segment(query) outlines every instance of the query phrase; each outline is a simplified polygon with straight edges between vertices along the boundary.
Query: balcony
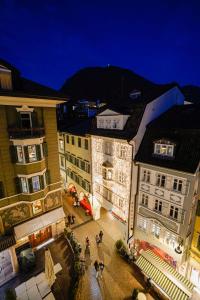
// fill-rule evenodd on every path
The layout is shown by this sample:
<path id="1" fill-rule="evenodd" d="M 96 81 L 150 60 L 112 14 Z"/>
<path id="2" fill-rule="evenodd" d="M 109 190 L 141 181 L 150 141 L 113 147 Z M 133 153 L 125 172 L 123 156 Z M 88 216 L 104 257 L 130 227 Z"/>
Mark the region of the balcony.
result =
<path id="1" fill-rule="evenodd" d="M 9 138 L 12 139 L 21 139 L 32 138 L 36 138 L 43 137 L 45 133 L 44 127 L 25 128 L 23 128 L 11 127 L 13 128 L 8 128 Z"/>

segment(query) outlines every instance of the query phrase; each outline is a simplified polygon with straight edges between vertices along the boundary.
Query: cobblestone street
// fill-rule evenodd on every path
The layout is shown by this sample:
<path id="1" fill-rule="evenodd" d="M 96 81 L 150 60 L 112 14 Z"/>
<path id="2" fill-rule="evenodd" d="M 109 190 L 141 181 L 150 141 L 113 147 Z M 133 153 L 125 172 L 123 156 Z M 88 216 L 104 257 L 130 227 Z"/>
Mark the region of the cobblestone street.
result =
<path id="1" fill-rule="evenodd" d="M 85 249 L 85 237 L 88 236 L 90 240 L 91 245 L 90 250 L 90 257 L 86 257 L 86 261 L 87 269 L 86 273 L 82 279 L 80 283 L 77 298 L 77 300 L 87 299 L 88 300 L 114 300 L 130 299 L 133 288 L 137 288 L 143 291 L 143 288 L 133 275 L 133 271 L 132 267 L 125 262 L 122 258 L 115 253 L 114 245 L 115 241 L 112 238 L 109 233 L 109 229 L 110 223 L 107 224 L 107 231 L 104 230 L 103 243 L 97 247 L 95 239 L 95 235 L 102 229 L 101 222 L 106 220 L 98 221 L 99 222 L 92 221 L 79 227 L 74 230 L 75 235 L 81 243 L 83 247 L 83 254 Z M 95 270 L 93 264 L 96 259 L 104 262 L 105 266 L 103 273 L 103 279 L 96 279 L 95 274 Z M 154 300 L 148 293 L 147 300 Z"/>

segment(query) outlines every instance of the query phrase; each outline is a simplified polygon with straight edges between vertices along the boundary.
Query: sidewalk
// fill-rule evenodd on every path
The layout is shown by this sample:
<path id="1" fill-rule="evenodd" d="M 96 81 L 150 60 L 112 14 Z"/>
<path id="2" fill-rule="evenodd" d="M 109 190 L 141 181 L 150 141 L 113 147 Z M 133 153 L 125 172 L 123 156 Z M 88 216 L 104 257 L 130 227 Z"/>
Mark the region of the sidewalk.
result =
<path id="1" fill-rule="evenodd" d="M 144 289 L 134 276 L 134 272 L 131 266 L 124 261 L 121 257 L 116 254 L 114 247 L 115 241 L 112 237 L 109 231 L 109 223 L 107 223 L 107 228 L 105 231 L 105 219 L 103 219 L 104 224 L 103 228 L 102 228 L 100 219 L 98 222 L 92 221 L 79 227 L 74 230 L 75 235 L 81 243 L 83 247 L 83 254 L 85 247 L 85 239 L 87 235 L 90 240 L 90 253 L 91 251 L 90 257 L 86 257 L 86 261 L 87 269 L 86 273 L 82 279 L 80 283 L 76 300 L 80 300 L 84 299 L 91 300 L 117 300 L 130 299 L 132 292 L 133 288 L 137 288 L 141 290 Z M 96 259 L 104 262 L 105 266 L 103 273 L 103 278 L 97 280 L 95 276 L 95 272 L 93 264 Z M 101 229 L 103 229 L 104 234 L 103 238 L 103 242 L 98 248 L 95 240 L 95 235 L 98 234 Z M 148 293 L 147 300 L 154 300 Z"/>

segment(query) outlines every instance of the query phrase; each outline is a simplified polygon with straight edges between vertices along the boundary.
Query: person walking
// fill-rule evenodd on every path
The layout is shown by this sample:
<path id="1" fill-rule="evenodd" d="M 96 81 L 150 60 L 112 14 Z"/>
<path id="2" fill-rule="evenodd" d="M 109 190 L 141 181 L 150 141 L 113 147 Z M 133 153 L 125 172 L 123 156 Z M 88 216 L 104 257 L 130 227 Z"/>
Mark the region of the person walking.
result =
<path id="1" fill-rule="evenodd" d="M 95 260 L 94 265 L 94 267 L 96 271 L 96 278 L 98 278 L 99 274 L 99 264 L 97 260 Z"/>
<path id="2" fill-rule="evenodd" d="M 75 216 L 73 214 L 71 217 L 71 223 L 72 225 L 75 224 Z"/>
<path id="3" fill-rule="evenodd" d="M 69 213 L 67 217 L 68 221 L 68 226 L 72 225 L 71 224 L 71 215 Z"/>
<path id="4" fill-rule="evenodd" d="M 101 262 L 99 263 L 100 275 L 101 279 L 102 278 L 102 274 L 104 269 L 104 264 L 105 263 Z"/>
<path id="5" fill-rule="evenodd" d="M 100 240 L 100 238 L 98 234 L 97 234 L 95 238 L 97 246 L 99 246 Z"/>
<path id="6" fill-rule="evenodd" d="M 100 242 L 102 242 L 103 236 L 103 231 L 101 230 L 99 234 Z"/>

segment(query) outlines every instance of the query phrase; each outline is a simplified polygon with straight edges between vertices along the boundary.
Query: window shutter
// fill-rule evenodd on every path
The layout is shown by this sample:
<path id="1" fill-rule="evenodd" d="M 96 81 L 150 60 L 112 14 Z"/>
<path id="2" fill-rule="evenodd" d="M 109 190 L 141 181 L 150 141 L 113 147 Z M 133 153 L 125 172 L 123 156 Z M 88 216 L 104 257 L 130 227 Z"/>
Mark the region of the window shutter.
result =
<path id="1" fill-rule="evenodd" d="M 40 177 L 39 175 L 40 185 L 40 189 L 44 189 L 44 179 L 42 174 Z"/>
<path id="2" fill-rule="evenodd" d="M 4 189 L 3 182 L 0 182 L 0 198 L 4 198 L 5 196 Z"/>
<path id="3" fill-rule="evenodd" d="M 48 156 L 48 151 L 47 142 L 43 142 L 42 147 L 43 145 L 43 153 L 45 157 Z"/>
<path id="4" fill-rule="evenodd" d="M 33 193 L 33 189 L 32 178 L 28 178 L 28 181 L 29 193 Z"/>
<path id="5" fill-rule="evenodd" d="M 37 118 L 37 114 L 34 110 L 31 114 L 32 126 L 32 128 L 37 128 L 38 126 Z"/>
<path id="6" fill-rule="evenodd" d="M 17 128 L 21 128 L 22 127 L 21 122 L 21 116 L 20 112 L 17 112 L 16 122 L 16 126 Z"/>
<path id="7" fill-rule="evenodd" d="M 36 152 L 37 160 L 41 160 L 41 150 L 40 145 L 36 145 Z"/>
<path id="8" fill-rule="evenodd" d="M 18 193 L 22 193 L 21 179 L 18 177 L 15 178 L 15 185 L 17 194 Z"/>
<path id="9" fill-rule="evenodd" d="M 10 149 L 11 162 L 14 163 L 18 162 L 17 150 L 15 146 L 13 144 L 12 146 L 11 144 Z"/>
<path id="10" fill-rule="evenodd" d="M 29 159 L 28 146 L 24 146 L 24 151 L 25 159 L 26 163 L 29 163 Z"/>
<path id="11" fill-rule="evenodd" d="M 48 169 L 45 174 L 46 174 L 46 182 L 48 186 L 51 182 L 50 173 L 50 172 Z"/>

